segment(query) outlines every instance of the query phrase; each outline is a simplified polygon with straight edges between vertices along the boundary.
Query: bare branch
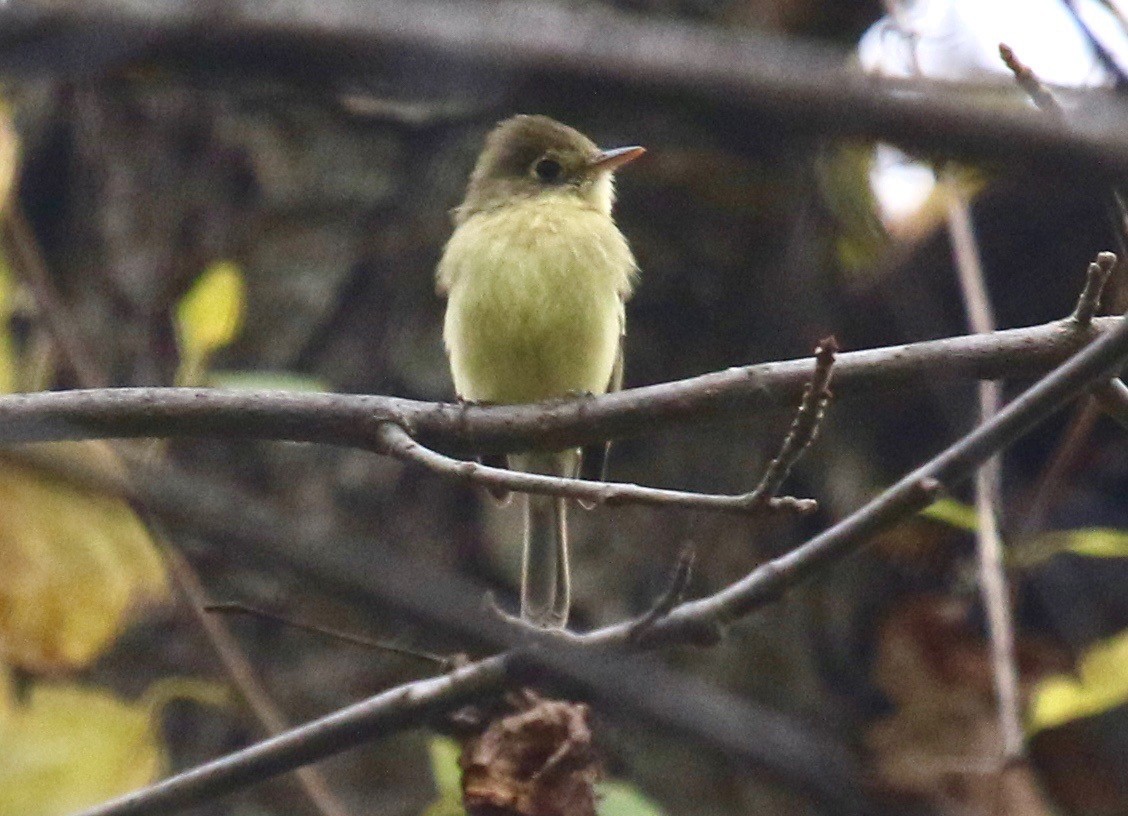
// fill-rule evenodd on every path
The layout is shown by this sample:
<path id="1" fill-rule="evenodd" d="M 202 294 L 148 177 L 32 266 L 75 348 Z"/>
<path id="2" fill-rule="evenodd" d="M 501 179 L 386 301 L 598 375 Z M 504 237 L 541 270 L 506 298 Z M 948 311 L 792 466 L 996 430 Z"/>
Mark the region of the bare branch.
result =
<path id="1" fill-rule="evenodd" d="M 689 632 L 698 632 L 703 622 L 729 622 L 779 598 L 785 591 L 812 574 L 859 548 L 879 531 L 931 503 L 938 492 L 970 477 L 984 462 L 1029 430 L 1034 424 L 1085 390 L 1090 383 L 1104 379 L 1123 364 L 1128 352 L 1128 320 L 1110 334 L 1098 340 L 1019 396 L 993 417 L 926 464 L 907 475 L 850 516 L 794 550 L 757 568 L 745 578 L 706 598 L 681 604 L 652 626 L 647 643 L 678 641 L 683 625 Z M 617 624 L 586 636 L 593 643 L 621 642 L 629 636 L 630 624 Z"/>
<path id="2" fill-rule="evenodd" d="M 788 497 L 764 498 L 756 492 L 734 495 L 713 495 L 654 488 L 625 483 L 601 482 L 546 476 L 483 465 L 477 462 L 456 460 L 436 452 L 415 441 L 402 427 L 386 422 L 377 432 L 382 443 L 380 451 L 400 460 L 417 464 L 444 478 L 500 488 L 506 491 L 551 495 L 581 500 L 597 505 L 616 506 L 630 504 L 752 515 L 774 512 L 805 514 L 818 509 L 815 500 Z"/>
<path id="3" fill-rule="evenodd" d="M 753 494 L 763 502 L 770 503 L 800 457 L 816 438 L 827 407 L 832 397 L 829 388 L 838 347 L 835 337 L 828 337 L 821 341 L 815 351 L 816 368 L 811 380 L 806 388 L 792 424 L 778 454 L 769 464 L 759 484 Z"/>
<path id="4" fill-rule="evenodd" d="M 204 612 L 208 603 L 207 594 L 194 569 L 175 547 L 167 542 L 167 538 L 150 517 L 145 520 L 159 538 L 162 554 L 196 621 L 200 625 L 229 679 L 266 735 L 275 736 L 288 730 L 291 726 L 259 679 L 250 661 L 230 631 Z M 348 811 L 316 768 L 303 767 L 295 770 L 296 780 L 315 812 L 323 816 L 350 816 Z"/>
<path id="5" fill-rule="evenodd" d="M 0 443 L 122 437 L 221 436 L 311 442 L 379 450 L 378 428 L 388 422 L 402 426 L 420 443 L 432 447 L 474 451 L 503 452 L 538 447 L 558 449 L 664 430 L 674 425 L 779 409 L 799 399 L 816 366 L 812 358 L 733 368 L 687 379 L 587 398 L 537 405 L 481 406 L 424 402 L 384 396 L 280 392 L 136 388 L 55 392 L 0 396 Z M 936 382 L 1032 377 L 1044 374 L 1098 335 L 1109 333 L 1123 322 L 1122 317 L 1096 318 L 1087 329 L 1066 320 L 1035 327 L 838 354 L 835 366 L 835 393 L 840 400 L 861 393 L 879 393 Z"/>

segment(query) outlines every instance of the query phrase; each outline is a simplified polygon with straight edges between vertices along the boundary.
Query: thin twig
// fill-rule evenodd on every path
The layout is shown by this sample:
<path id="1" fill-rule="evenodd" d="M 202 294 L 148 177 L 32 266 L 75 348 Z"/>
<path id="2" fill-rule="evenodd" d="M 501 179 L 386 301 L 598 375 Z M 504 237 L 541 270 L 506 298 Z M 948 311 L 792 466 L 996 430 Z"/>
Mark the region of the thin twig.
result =
<path id="1" fill-rule="evenodd" d="M 998 706 L 999 729 L 1002 737 L 1004 763 L 1023 756 L 1025 746 L 1014 639 L 1014 628 L 1009 595 L 1003 563 L 1003 546 L 999 520 L 1002 508 L 1001 473 L 1001 456 L 996 455 L 985 462 L 975 476 L 976 533 L 980 591 L 987 614 L 989 642 Z M 958 277 L 970 328 L 978 332 L 994 331 L 995 321 L 968 202 L 955 183 L 948 182 L 948 223 Z M 978 386 L 980 423 L 989 422 L 1000 410 L 1002 403 L 1001 382 L 983 380 Z"/>
<path id="2" fill-rule="evenodd" d="M 185 595 L 193 617 L 201 627 L 230 680 L 252 713 L 268 736 L 276 736 L 287 731 L 291 727 L 258 678 L 253 667 L 231 632 L 217 620 L 204 613 L 210 602 L 196 572 L 174 546 L 163 544 L 162 552 L 177 585 Z M 348 816 L 348 811 L 329 787 L 324 777 L 318 769 L 309 766 L 296 769 L 296 781 L 315 811 L 326 816 Z"/>
<path id="3" fill-rule="evenodd" d="M 755 492 L 736 495 L 705 494 L 648 487 L 628 483 L 602 482 L 546 476 L 484 465 L 477 462 L 453 459 L 424 446 L 415 440 L 400 426 L 386 422 L 378 431 L 379 451 L 400 460 L 419 465 L 444 478 L 517 492 L 541 494 L 581 500 L 595 505 L 616 506 L 632 504 L 751 515 L 773 512 L 807 514 L 818 508 L 814 500 L 789 497 L 763 498 Z"/>
<path id="4" fill-rule="evenodd" d="M 1093 396 L 1104 412 L 1122 426 L 1128 429 L 1128 386 L 1120 378 L 1114 378 L 1108 382 L 1095 386 L 1092 390 Z"/>
<path id="5" fill-rule="evenodd" d="M 680 551 L 668 585 L 650 609 L 633 623 L 629 639 L 632 644 L 640 643 L 649 629 L 659 620 L 670 612 L 676 605 L 682 601 L 692 576 L 692 569 L 695 558 L 695 551 L 692 544 L 686 544 Z M 720 631 L 712 633 L 714 641 L 720 639 Z"/>
<path id="6" fill-rule="evenodd" d="M 1064 112 L 1059 102 L 1028 66 L 1021 62 L 1010 47 L 1004 43 L 1000 43 L 999 48 L 1000 55 L 1007 68 L 1011 70 L 1018 84 L 1039 110 L 1048 115 L 1058 122 L 1064 122 Z"/>
<path id="7" fill-rule="evenodd" d="M 88 388 L 104 387 L 109 384 L 98 363 L 88 354 L 89 344 L 84 342 L 74 321 L 54 285 L 35 235 L 18 202 L 13 200 L 5 214 L 0 228 L 9 247 L 13 268 L 22 282 L 28 287 L 38 308 L 38 314 L 45 322 L 66 366 L 71 369 L 82 386 Z"/>
<path id="8" fill-rule="evenodd" d="M 515 651 L 460 668 L 446 676 L 408 684 L 289 732 L 87 811 L 80 816 L 126 816 L 168 812 L 230 792 L 348 748 L 364 740 L 417 724 L 425 715 L 445 711 L 495 693 L 523 675 L 518 666 L 526 660 L 556 676 L 580 683 L 593 697 L 637 710 L 743 757 L 753 752 L 763 762 L 763 732 L 744 721 L 742 701 L 707 700 L 683 688 L 657 684 L 669 676 L 658 666 L 648 676 L 626 668 L 615 654 L 576 652 L 576 648 L 627 644 L 633 625 L 629 621 L 572 639 L 540 639 L 534 651 Z M 965 480 L 990 458 L 1128 359 L 1128 321 L 1122 322 L 1018 397 L 995 416 L 830 529 L 707 598 L 680 604 L 652 626 L 646 645 L 676 641 L 679 629 L 700 620 L 727 622 L 777 600 L 789 588 L 858 549 L 874 535 L 930 502 L 939 490 Z M 495 617 L 483 611 L 466 616 L 500 637 L 513 636 Z M 358 590 L 356 566 L 346 565 L 332 578 L 341 586 Z M 451 584 L 442 595 L 453 602 L 463 596 Z M 325 562 L 311 564 L 312 572 L 325 574 Z M 647 676 L 647 683 L 637 683 L 638 676 Z M 648 693 L 646 706 L 639 700 Z"/>
<path id="9" fill-rule="evenodd" d="M 816 438 L 827 407 L 832 397 L 829 388 L 838 347 L 835 338 L 829 337 L 822 340 L 816 348 L 815 354 L 816 366 L 810 382 L 805 389 L 801 402 L 779 453 L 769 464 L 759 484 L 752 494 L 762 501 L 770 502 L 786 479 L 794 465 Z"/>
<path id="10" fill-rule="evenodd" d="M 378 447 L 377 428 L 389 422 L 399 425 L 427 447 L 501 453 L 538 447 L 559 449 L 665 430 L 675 425 L 777 409 L 799 399 L 817 364 L 808 358 L 728 369 L 696 377 L 587 398 L 535 405 L 477 406 L 416 401 L 386 396 L 270 391 L 169 388 L 131 388 L 0 395 L 0 443 L 96 438 L 218 436 L 312 442 L 368 449 Z M 838 354 L 834 371 L 836 399 L 862 394 L 887 393 L 929 382 L 1040 377 L 1099 335 L 1111 333 L 1124 319 L 1107 316 L 1082 329 L 1068 319 L 1028 328 Z"/>
<path id="11" fill-rule="evenodd" d="M 239 602 L 224 602 L 222 603 L 208 603 L 201 606 L 203 612 L 215 614 L 236 615 L 244 615 L 263 619 L 292 628 L 364 648 L 382 651 L 437 665 L 442 671 L 453 667 L 454 659 L 429 652 L 404 646 L 387 641 L 377 640 L 323 625 L 301 621 L 278 613 L 265 610 Z"/>

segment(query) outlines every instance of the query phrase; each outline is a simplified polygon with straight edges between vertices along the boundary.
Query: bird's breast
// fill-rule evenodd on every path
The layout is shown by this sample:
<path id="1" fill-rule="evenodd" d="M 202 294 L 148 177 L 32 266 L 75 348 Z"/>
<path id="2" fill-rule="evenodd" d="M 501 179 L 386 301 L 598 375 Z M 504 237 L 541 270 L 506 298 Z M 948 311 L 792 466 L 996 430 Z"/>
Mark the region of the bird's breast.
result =
<path id="1" fill-rule="evenodd" d="M 578 392 L 601 393 L 606 390 L 618 352 L 623 318 L 623 299 L 628 293 L 634 262 L 624 239 L 608 216 L 580 208 L 562 212 L 559 205 L 543 207 L 532 202 L 476 215 L 462 224 L 451 238 L 439 268 L 440 283 L 447 287 L 449 299 L 444 331 L 457 391 L 466 399 L 498 403 L 531 402 Z"/>

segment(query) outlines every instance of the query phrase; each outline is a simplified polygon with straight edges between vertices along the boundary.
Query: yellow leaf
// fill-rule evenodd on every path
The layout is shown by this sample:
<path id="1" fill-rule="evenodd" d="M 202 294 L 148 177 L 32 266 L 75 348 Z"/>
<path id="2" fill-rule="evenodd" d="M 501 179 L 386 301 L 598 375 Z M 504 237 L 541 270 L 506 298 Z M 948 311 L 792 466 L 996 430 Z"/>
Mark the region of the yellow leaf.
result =
<path id="1" fill-rule="evenodd" d="M 9 328 L 13 302 L 13 285 L 11 272 L 7 257 L 0 248 L 0 393 L 10 393 L 14 391 L 18 369 L 15 346 Z"/>
<path id="2" fill-rule="evenodd" d="M 0 460 L 0 659 L 37 671 L 82 667 L 90 662 L 118 636 L 134 606 L 165 597 L 168 589 L 162 559 L 145 528 L 124 501 L 79 490 L 25 466 Z M 29 446 L 58 460 L 74 462 L 76 466 L 116 468 L 118 464 L 104 443 L 86 442 Z"/>
<path id="3" fill-rule="evenodd" d="M 961 502 L 947 498 L 942 498 L 920 511 L 920 515 L 962 530 L 973 532 L 977 530 L 978 522 L 975 508 Z"/>
<path id="4" fill-rule="evenodd" d="M 1128 531 L 1108 528 L 1089 528 L 1044 534 L 1037 539 L 1053 552 L 1070 552 L 1081 556 L 1093 558 L 1128 558 Z"/>
<path id="5" fill-rule="evenodd" d="M 69 684 L 35 684 L 26 699 L 0 708 L 0 816 L 62 816 L 150 784 L 163 774 L 167 763 L 155 726 L 162 707 L 172 697 L 185 697 L 212 703 L 217 698 L 217 685 L 185 678 L 174 678 L 154 684 L 138 702 L 126 702 L 104 690 Z"/>
<path id="6" fill-rule="evenodd" d="M 6 101 L 0 98 L 0 215 L 6 214 L 8 205 L 13 194 L 16 180 L 18 176 L 19 147 L 17 133 L 12 118 L 10 108 Z"/>
<path id="7" fill-rule="evenodd" d="M 208 360 L 214 352 L 230 343 L 238 334 L 241 329 L 245 305 L 245 287 L 242 272 L 238 265 L 229 260 L 213 263 L 199 278 L 177 305 L 177 323 L 183 369 L 191 374 L 180 379 L 198 379 L 206 367 Z"/>
<path id="8" fill-rule="evenodd" d="M 1056 727 L 1071 721 L 1099 714 L 1128 702 L 1128 629 L 1114 637 L 1097 644 L 1085 652 L 1078 665 L 1076 676 L 1061 674 L 1046 678 L 1035 686 L 1028 711 L 1027 730 L 1032 734 L 1044 729 Z"/>
<path id="9" fill-rule="evenodd" d="M 153 782 L 162 772 L 166 763 L 162 749 L 154 735 L 148 707 L 121 701 L 106 692 L 73 685 L 34 685 L 26 702 L 18 703 L 0 726 L 0 742 L 5 746 L 0 755 L 0 816 L 55 816 L 76 811 Z"/>

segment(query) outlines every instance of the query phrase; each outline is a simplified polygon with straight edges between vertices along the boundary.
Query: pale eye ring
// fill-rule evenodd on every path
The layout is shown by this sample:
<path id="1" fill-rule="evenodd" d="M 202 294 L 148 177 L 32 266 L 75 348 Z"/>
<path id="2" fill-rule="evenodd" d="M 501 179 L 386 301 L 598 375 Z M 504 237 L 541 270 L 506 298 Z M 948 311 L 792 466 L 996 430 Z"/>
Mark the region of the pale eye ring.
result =
<path id="1" fill-rule="evenodd" d="M 541 181 L 547 183 L 554 183 L 561 180 L 563 173 L 563 168 L 559 161 L 549 157 L 545 157 L 538 160 L 534 165 L 532 169 L 535 176 Z"/>

